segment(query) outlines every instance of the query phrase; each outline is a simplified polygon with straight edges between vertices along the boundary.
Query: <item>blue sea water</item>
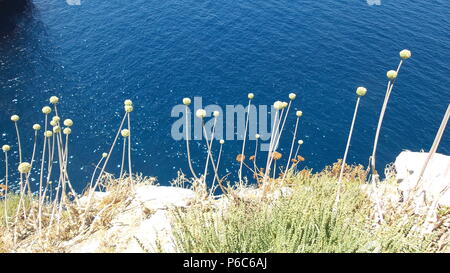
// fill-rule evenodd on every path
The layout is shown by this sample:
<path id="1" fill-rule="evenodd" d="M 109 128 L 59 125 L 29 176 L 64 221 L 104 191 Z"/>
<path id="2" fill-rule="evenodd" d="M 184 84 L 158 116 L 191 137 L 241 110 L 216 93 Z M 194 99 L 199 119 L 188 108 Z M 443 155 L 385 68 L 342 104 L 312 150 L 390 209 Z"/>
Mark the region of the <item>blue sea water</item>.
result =
<path id="1" fill-rule="evenodd" d="M 123 114 L 123 99 L 131 98 L 136 108 L 132 115 L 133 133 L 133 169 L 148 176 L 157 176 L 160 184 L 167 185 L 180 169 L 189 174 L 184 142 L 171 139 L 171 125 L 177 119 L 170 116 L 171 109 L 185 97 L 201 96 L 204 104 L 247 104 L 247 92 L 255 93 L 254 104 L 270 104 L 277 100 L 287 100 L 287 93 L 294 92 L 299 96 L 294 107 L 304 112 L 300 125 L 300 137 L 305 141 L 300 153 L 306 158 L 305 166 L 318 170 L 342 157 L 356 99 L 355 90 L 357 86 L 367 86 L 368 94 L 362 99 L 348 161 L 367 165 L 386 86 L 386 71 L 397 67 L 399 59 L 398 52 L 407 47 L 414 55 L 403 66 L 389 103 L 380 137 L 377 160 L 379 171 L 404 149 L 414 150 L 429 149 L 450 99 L 450 2 L 446 0 L 424 1 L 415 0 L 347 1 L 325 0 L 267 0 L 263 1 L 157 0 L 81 0 L 81 5 L 68 5 L 65 0 L 33 0 L 32 10 L 14 19 L 17 27 L 0 37 L 0 144 L 11 144 L 15 152 L 11 159 L 14 169 L 18 166 L 14 127 L 9 117 L 19 113 L 25 160 L 30 160 L 33 140 L 32 124 L 42 121 L 41 109 L 53 94 L 61 98 L 60 110 L 63 118 L 73 118 L 74 124 L 70 152 L 70 172 L 72 181 L 79 191 L 83 188 L 101 154 L 109 148 Z M 240 151 L 242 141 L 227 141 L 224 147 L 222 176 L 227 171 L 237 172 L 238 166 L 234 159 Z M 200 172 L 206 155 L 204 142 L 194 141 L 191 146 L 195 165 Z M 294 118 L 290 117 L 281 147 L 284 154 L 289 147 Z M 119 172 L 120 154 L 118 149 L 108 168 L 108 172 Z M 450 155 L 450 139 L 448 131 L 442 141 L 438 151 Z M 249 142 L 249 151 L 254 150 L 254 142 Z M 3 158 L 0 177 L 4 177 Z"/>

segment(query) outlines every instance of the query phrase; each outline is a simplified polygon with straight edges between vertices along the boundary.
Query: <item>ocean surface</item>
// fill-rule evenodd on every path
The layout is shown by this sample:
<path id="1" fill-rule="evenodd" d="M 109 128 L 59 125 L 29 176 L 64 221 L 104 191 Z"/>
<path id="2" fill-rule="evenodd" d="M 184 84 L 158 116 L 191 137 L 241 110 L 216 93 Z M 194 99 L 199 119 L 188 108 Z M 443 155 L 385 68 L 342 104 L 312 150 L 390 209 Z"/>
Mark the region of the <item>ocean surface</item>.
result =
<path id="1" fill-rule="evenodd" d="M 180 169 L 189 175 L 184 141 L 173 140 L 170 127 L 178 118 L 171 117 L 172 107 L 180 103 L 183 97 L 202 97 L 203 105 L 246 105 L 248 92 L 255 93 L 254 105 L 270 105 L 276 100 L 287 100 L 288 93 L 294 92 L 298 95 L 293 107 L 304 112 L 300 123 L 299 136 L 305 141 L 300 153 L 306 159 L 303 165 L 318 171 L 342 157 L 356 100 L 355 89 L 359 86 L 366 86 L 369 92 L 362 99 L 349 155 L 348 162 L 367 165 L 386 88 L 386 71 L 397 67 L 400 49 L 409 48 L 413 55 L 402 68 L 390 99 L 379 142 L 377 161 L 379 172 L 404 149 L 416 151 L 430 148 L 450 99 L 450 1 L 396 0 L 367 1 L 305 0 L 226 1 L 220 0 L 132 0 L 81 0 L 80 5 L 70 5 L 64 0 L 33 0 L 33 5 L 28 12 L 14 18 L 15 28 L 6 31 L 7 26 L 0 26 L 4 30 L 0 40 L 0 145 L 12 144 L 11 169 L 17 169 L 17 147 L 11 114 L 19 114 L 25 161 L 30 160 L 34 134 L 31 127 L 34 123 L 44 123 L 41 109 L 52 95 L 60 97 L 59 111 L 62 118 L 71 118 L 74 122 L 70 145 L 70 174 L 72 182 L 79 191 L 85 186 L 102 152 L 108 151 L 122 117 L 124 99 L 133 99 L 135 110 L 132 114 L 132 169 L 147 176 L 157 176 L 160 184 L 167 185 Z M 242 141 L 226 141 L 224 146 L 221 174 L 237 172 L 236 155 L 240 153 Z M 191 148 L 196 169 L 201 173 L 206 155 L 204 141 L 192 141 Z M 281 152 L 286 159 L 296 116 L 292 113 L 281 141 Z M 106 171 L 117 174 L 120 169 L 121 146 L 120 142 Z M 446 130 L 438 151 L 450 155 L 450 129 Z M 252 154 L 256 143 L 249 140 L 247 154 Z M 5 174 L 2 156 L 0 172 L 0 184 Z"/>

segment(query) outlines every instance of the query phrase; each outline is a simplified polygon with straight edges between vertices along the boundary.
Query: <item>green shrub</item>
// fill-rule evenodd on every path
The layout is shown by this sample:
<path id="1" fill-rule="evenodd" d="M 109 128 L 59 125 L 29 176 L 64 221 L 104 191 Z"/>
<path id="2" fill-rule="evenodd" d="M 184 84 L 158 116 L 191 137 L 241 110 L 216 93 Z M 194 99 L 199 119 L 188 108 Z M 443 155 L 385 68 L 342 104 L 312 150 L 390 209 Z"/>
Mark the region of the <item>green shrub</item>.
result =
<path id="1" fill-rule="evenodd" d="M 179 252 L 300 252 L 304 253 L 333 252 L 414 252 L 431 251 L 430 239 L 416 235 L 412 230 L 412 223 L 418 219 L 409 219 L 406 224 L 396 220 L 393 216 L 390 222 L 375 227 L 372 218 L 372 204 L 361 190 L 361 182 L 349 182 L 344 184 L 341 199 L 338 208 L 334 208 L 337 185 L 335 178 L 321 174 L 312 176 L 308 179 L 296 177 L 292 186 L 293 194 L 274 202 L 264 201 L 233 201 L 229 207 L 221 213 L 197 207 L 190 208 L 186 211 L 176 211 L 174 219 L 174 238 Z"/>

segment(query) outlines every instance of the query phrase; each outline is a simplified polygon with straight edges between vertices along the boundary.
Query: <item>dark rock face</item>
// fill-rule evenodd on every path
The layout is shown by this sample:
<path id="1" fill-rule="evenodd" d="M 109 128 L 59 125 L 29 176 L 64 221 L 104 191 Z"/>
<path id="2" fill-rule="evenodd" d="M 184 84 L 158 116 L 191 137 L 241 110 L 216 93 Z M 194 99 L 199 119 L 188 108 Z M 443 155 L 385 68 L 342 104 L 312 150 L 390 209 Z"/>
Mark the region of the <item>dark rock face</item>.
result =
<path id="1" fill-rule="evenodd" d="M 31 0 L 0 0 L 0 38 L 4 34 L 9 32 L 15 29 L 17 22 L 18 18 L 28 10 L 29 10 Z"/>
<path id="2" fill-rule="evenodd" d="M 28 6 L 29 2 L 29 0 L 0 0 L 0 20 L 5 18 L 5 17 L 14 15 L 21 12 L 25 11 Z"/>

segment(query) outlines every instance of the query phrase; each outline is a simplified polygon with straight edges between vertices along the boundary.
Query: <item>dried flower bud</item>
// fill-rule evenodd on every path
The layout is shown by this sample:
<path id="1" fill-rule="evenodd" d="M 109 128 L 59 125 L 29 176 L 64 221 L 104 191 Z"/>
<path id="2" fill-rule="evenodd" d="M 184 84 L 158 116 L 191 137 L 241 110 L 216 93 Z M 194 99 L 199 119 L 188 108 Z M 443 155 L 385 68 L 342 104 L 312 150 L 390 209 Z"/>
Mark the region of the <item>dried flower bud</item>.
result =
<path id="1" fill-rule="evenodd" d="M 219 111 L 214 111 L 213 114 L 214 117 L 219 117 L 220 113 Z"/>
<path id="2" fill-rule="evenodd" d="M 50 122 L 51 127 L 52 126 L 56 126 L 58 124 L 53 120 L 51 121 Z"/>
<path id="3" fill-rule="evenodd" d="M 52 137 L 53 134 L 52 131 L 51 131 L 47 130 L 49 131 L 44 132 L 44 136 L 47 137 Z"/>
<path id="4" fill-rule="evenodd" d="M 51 104 L 57 104 L 59 102 L 59 98 L 55 96 L 51 96 L 49 100 Z"/>
<path id="5" fill-rule="evenodd" d="M 102 157 L 105 158 L 108 156 L 108 153 L 104 152 L 103 154 L 102 152 Z"/>
<path id="6" fill-rule="evenodd" d="M 276 101 L 273 105 L 276 110 L 279 110 L 283 108 L 283 103 L 280 101 Z"/>
<path id="7" fill-rule="evenodd" d="M 359 96 L 363 96 L 367 93 L 367 89 L 364 87 L 358 87 L 356 91 L 356 94 Z"/>
<path id="8" fill-rule="evenodd" d="M 61 131 L 61 127 L 59 126 L 54 126 L 53 129 L 53 133 L 60 133 Z"/>
<path id="9" fill-rule="evenodd" d="M 272 153 L 272 157 L 274 160 L 278 160 L 281 159 L 282 155 L 281 153 L 275 151 L 275 152 Z"/>
<path id="10" fill-rule="evenodd" d="M 42 109 L 42 113 L 46 114 L 46 115 L 50 113 L 51 113 L 52 110 L 51 109 L 49 106 L 44 106 Z"/>
<path id="11" fill-rule="evenodd" d="M 296 111 L 296 115 L 297 117 L 301 117 L 302 115 L 302 111 Z"/>
<path id="12" fill-rule="evenodd" d="M 387 77 L 391 80 L 395 79 L 397 76 L 397 72 L 394 70 L 389 70 L 387 73 Z"/>
<path id="13" fill-rule="evenodd" d="M 64 128 L 63 133 L 63 134 L 67 135 L 71 134 L 71 129 L 69 128 Z"/>
<path id="14" fill-rule="evenodd" d="M 125 105 L 125 107 L 124 108 L 127 113 L 131 113 L 133 110 L 134 109 L 132 105 Z"/>
<path id="15" fill-rule="evenodd" d="M 411 57 L 411 51 L 410 51 L 406 49 L 405 49 L 401 51 L 400 52 L 399 54 L 401 58 L 405 60 Z"/>
<path id="16" fill-rule="evenodd" d="M 241 154 L 238 154 L 236 157 L 236 161 L 241 162 L 245 160 L 245 155 Z"/>
<path id="17" fill-rule="evenodd" d="M 248 99 L 250 99 L 250 100 L 254 98 L 254 93 L 249 93 L 248 95 Z"/>
<path id="18" fill-rule="evenodd" d="M 294 93 L 290 93 L 289 96 L 290 101 L 291 100 L 295 100 L 296 96 L 296 94 Z"/>
<path id="19" fill-rule="evenodd" d="M 132 106 L 133 103 L 132 102 L 130 99 L 126 99 L 124 102 L 124 105 L 127 106 Z"/>
<path id="20" fill-rule="evenodd" d="M 122 137 L 129 137 L 130 135 L 130 131 L 127 129 L 123 129 L 121 132 Z"/>
<path id="21" fill-rule="evenodd" d="M 189 106 L 191 103 L 191 99 L 189 98 L 183 98 L 183 104 L 187 106 Z"/>
<path id="22" fill-rule="evenodd" d="M 222 138 L 219 142 L 220 144 L 224 144 L 225 142 Z"/>
<path id="23" fill-rule="evenodd" d="M 298 140 L 298 144 L 301 145 L 304 143 L 303 140 Z"/>
<path id="24" fill-rule="evenodd" d="M 52 118 L 52 122 L 53 121 L 57 123 L 60 121 L 60 117 L 59 116 L 55 116 Z"/>
<path id="25" fill-rule="evenodd" d="M 41 128 L 42 127 L 38 124 L 34 124 L 32 128 L 36 131 L 40 130 Z"/>
<path id="26" fill-rule="evenodd" d="M 64 126 L 70 127 L 73 126 L 73 121 L 71 119 L 67 119 L 65 120 L 64 121 Z"/>
<path id="27" fill-rule="evenodd" d="M 17 115 L 12 115 L 11 117 L 11 121 L 16 122 L 18 122 L 20 119 L 21 118 Z"/>
<path id="28" fill-rule="evenodd" d="M 19 172 L 23 174 L 29 173 L 31 170 L 31 164 L 26 162 L 22 162 L 24 163 L 19 164 L 18 169 Z"/>
<path id="29" fill-rule="evenodd" d="M 259 139 L 260 138 L 260 134 L 255 134 L 255 139 Z"/>
<path id="30" fill-rule="evenodd" d="M 206 111 L 203 109 L 198 109 L 196 112 L 196 116 L 199 118 L 203 118 L 206 117 Z"/>
<path id="31" fill-rule="evenodd" d="M 10 151 L 10 146 L 5 144 L 5 145 L 2 146 L 2 148 L 3 152 L 7 152 Z"/>

